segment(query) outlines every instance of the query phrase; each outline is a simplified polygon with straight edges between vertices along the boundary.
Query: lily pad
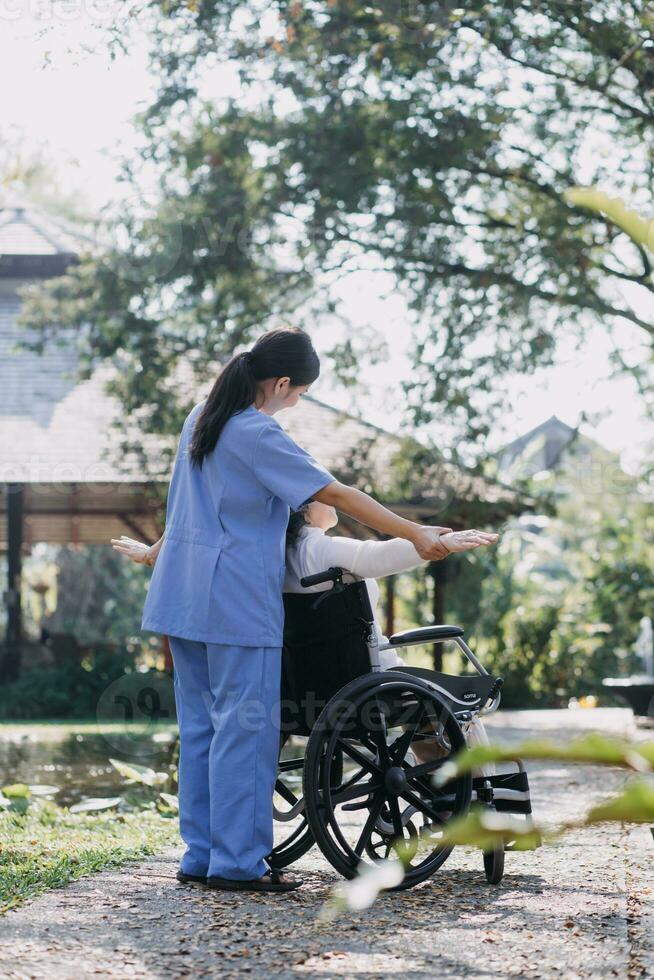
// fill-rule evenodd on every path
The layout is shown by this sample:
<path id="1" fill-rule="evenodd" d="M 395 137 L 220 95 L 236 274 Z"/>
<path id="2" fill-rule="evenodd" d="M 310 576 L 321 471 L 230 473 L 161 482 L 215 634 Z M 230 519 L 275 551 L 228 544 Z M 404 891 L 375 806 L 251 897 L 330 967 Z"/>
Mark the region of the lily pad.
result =
<path id="1" fill-rule="evenodd" d="M 109 761 L 116 770 L 123 776 L 130 781 L 149 786 L 154 786 L 163 785 L 168 778 L 168 774 L 164 772 L 158 772 L 148 767 L 132 763 L 126 763 L 110 757 Z"/>
<path id="2" fill-rule="evenodd" d="M 114 809 L 122 802 L 122 797 L 113 797 L 111 798 L 90 798 L 73 805 L 69 808 L 69 812 L 73 813 L 94 812 L 99 812 Z"/>

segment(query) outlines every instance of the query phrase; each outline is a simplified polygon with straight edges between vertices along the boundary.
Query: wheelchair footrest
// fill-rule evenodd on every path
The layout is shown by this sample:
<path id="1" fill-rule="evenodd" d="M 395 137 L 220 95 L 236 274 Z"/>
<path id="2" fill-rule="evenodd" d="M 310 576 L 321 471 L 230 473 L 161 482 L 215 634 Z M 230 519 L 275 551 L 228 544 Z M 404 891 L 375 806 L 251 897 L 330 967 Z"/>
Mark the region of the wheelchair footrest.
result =
<path id="1" fill-rule="evenodd" d="M 500 774 L 484 777 L 473 777 L 473 800 L 478 800 L 493 806 L 499 812 L 503 812 L 523 814 L 531 814 L 532 810 L 527 773 L 523 771 L 514 773 Z"/>

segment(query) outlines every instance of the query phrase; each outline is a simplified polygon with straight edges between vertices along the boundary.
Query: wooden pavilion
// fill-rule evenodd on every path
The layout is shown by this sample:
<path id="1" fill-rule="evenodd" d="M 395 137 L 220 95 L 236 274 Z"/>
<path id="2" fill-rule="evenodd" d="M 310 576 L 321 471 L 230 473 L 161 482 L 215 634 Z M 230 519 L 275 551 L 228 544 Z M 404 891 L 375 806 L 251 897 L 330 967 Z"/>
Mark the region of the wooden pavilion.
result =
<path id="1" fill-rule="evenodd" d="M 169 474 L 149 465 L 145 474 L 139 459 L 122 453 L 123 434 L 121 405 L 105 390 L 114 368 L 101 363 L 87 380 L 80 380 L 76 338 L 72 333 L 35 354 L 21 346 L 30 335 L 15 322 L 21 308 L 20 287 L 63 274 L 85 249 L 98 249 L 98 243 L 66 222 L 52 216 L 17 195 L 4 193 L 0 201 L 0 549 L 7 559 L 6 630 L 4 646 L 0 648 L 0 676 L 9 680 L 18 673 L 22 638 L 21 611 L 21 560 L 36 542 L 108 545 L 109 539 L 126 533 L 152 542 L 160 535 L 166 511 L 162 503 Z M 336 474 L 351 473 L 350 460 L 363 457 L 373 485 L 365 488 L 381 492 L 392 459 L 406 442 L 396 436 L 306 395 L 300 412 L 282 411 L 275 417 L 295 439 Z M 512 489 L 439 462 L 435 469 L 439 488 L 388 503 L 396 512 L 422 522 L 462 526 L 472 506 L 477 520 L 493 526 L 526 506 Z M 155 462 L 176 440 L 149 436 L 142 440 L 146 456 Z M 393 630 L 393 580 L 386 580 L 386 629 Z M 434 622 L 442 621 L 443 586 L 434 589 Z M 343 533 L 368 534 L 368 529 L 345 521 Z M 437 563 L 428 567 L 438 581 L 441 571 Z"/>

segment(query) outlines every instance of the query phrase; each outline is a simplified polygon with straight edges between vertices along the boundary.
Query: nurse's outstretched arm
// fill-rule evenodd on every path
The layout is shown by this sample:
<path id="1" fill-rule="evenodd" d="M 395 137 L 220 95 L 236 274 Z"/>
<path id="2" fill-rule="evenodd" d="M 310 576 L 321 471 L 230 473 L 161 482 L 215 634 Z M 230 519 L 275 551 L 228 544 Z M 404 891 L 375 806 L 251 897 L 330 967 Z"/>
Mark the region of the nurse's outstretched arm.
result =
<path id="1" fill-rule="evenodd" d="M 445 542 L 440 541 L 441 536 L 450 532 L 452 528 L 421 525 L 401 517 L 393 512 L 364 492 L 334 480 L 310 498 L 332 506 L 363 524 L 383 533 L 410 540 L 421 558 L 434 561 L 445 558 L 450 552 Z M 491 544 L 496 539 L 496 535 L 487 535 Z M 484 538 L 486 532 L 475 532 Z"/>
<path id="2" fill-rule="evenodd" d="M 261 429 L 256 440 L 252 457 L 252 467 L 255 475 L 264 486 L 295 510 L 309 499 L 315 499 L 333 506 L 364 524 L 389 535 L 410 540 L 422 559 L 440 560 L 448 554 L 447 546 L 438 539 L 452 528 L 422 526 L 397 515 L 363 492 L 341 483 L 309 453 L 292 440 L 279 424 L 273 422 Z"/>

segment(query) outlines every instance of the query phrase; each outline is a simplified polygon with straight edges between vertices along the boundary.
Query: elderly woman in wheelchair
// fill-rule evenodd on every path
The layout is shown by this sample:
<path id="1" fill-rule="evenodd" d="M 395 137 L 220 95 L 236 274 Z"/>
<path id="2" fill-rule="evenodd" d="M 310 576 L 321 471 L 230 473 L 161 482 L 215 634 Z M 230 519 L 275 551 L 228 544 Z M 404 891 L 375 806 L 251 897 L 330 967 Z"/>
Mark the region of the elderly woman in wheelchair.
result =
<path id="1" fill-rule="evenodd" d="M 472 802 L 501 811 L 529 814 L 531 810 L 527 777 L 519 761 L 518 772 L 498 775 L 490 767 L 453 779 L 437 789 L 432 776 L 465 745 L 487 740 L 480 717 L 498 708 L 502 679 L 490 676 L 464 641 L 462 628 L 444 625 L 423 627 L 385 637 L 374 615 L 379 593 L 375 578 L 426 564 L 407 540 L 361 541 L 324 534 L 338 522 L 335 510 L 315 500 L 290 516 L 284 588 L 285 624 L 282 687 L 282 740 L 275 803 L 276 832 L 272 863 L 281 869 L 299 858 L 316 843 L 332 866 L 346 877 L 353 877 L 364 864 L 389 856 L 402 843 L 406 869 L 402 889 L 431 877 L 452 851 L 440 841 L 447 822 L 466 813 Z M 396 650 L 410 645 L 454 641 L 476 672 L 459 676 L 408 666 Z M 450 551 L 463 551 L 496 541 L 497 536 L 469 530 L 442 536 Z M 483 854 L 487 881 L 498 884 L 503 875 L 504 849 Z"/>

